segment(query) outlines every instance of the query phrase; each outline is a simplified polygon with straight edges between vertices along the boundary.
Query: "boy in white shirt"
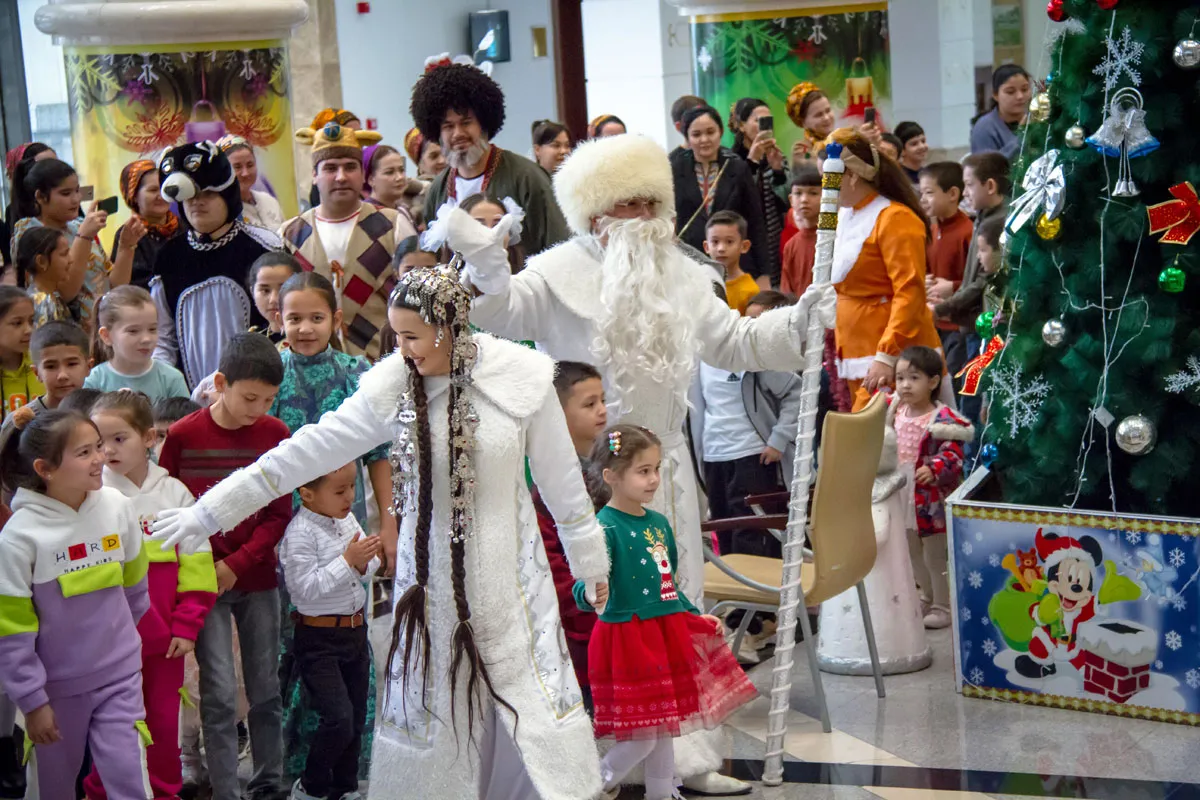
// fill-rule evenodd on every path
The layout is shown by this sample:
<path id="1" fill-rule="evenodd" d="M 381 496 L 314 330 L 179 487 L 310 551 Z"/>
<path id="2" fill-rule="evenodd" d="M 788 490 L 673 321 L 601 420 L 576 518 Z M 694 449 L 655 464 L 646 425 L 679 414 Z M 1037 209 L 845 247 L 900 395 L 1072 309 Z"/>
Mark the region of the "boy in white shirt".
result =
<path id="1" fill-rule="evenodd" d="M 365 536 L 351 512 L 356 482 L 355 463 L 350 463 L 298 489 L 303 505 L 289 525 L 279 551 L 290 596 L 297 609 L 294 654 L 309 701 L 322 718 L 310 748 L 304 772 L 291 791 L 292 800 L 358 797 L 358 762 L 367 709 L 370 663 L 365 605 L 367 598 L 365 579 L 379 567 L 381 548 L 379 536 Z"/>

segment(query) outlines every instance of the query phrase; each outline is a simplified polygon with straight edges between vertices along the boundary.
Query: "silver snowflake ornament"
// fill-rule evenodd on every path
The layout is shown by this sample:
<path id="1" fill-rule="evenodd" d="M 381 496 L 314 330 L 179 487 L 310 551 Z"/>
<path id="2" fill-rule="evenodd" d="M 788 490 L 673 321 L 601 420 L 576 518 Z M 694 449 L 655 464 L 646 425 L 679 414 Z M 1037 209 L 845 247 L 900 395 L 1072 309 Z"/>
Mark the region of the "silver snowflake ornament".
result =
<path id="1" fill-rule="evenodd" d="M 1098 66 L 1093 70 L 1093 74 L 1104 77 L 1106 91 L 1114 89 L 1121 83 L 1123 75 L 1127 75 L 1130 83 L 1134 86 L 1141 86 L 1141 76 L 1139 68 L 1145 48 L 1144 44 L 1133 40 L 1130 28 L 1125 26 L 1120 38 L 1114 40 L 1110 34 L 1105 39 L 1107 54 Z"/>
<path id="2" fill-rule="evenodd" d="M 1186 361 L 1185 369 L 1168 376 L 1166 380 L 1165 388 L 1167 392 L 1177 394 L 1194 387 L 1200 386 L 1200 359 L 1196 356 L 1189 356 Z"/>
<path id="3" fill-rule="evenodd" d="M 697 62 L 702 72 L 707 72 L 709 69 L 713 61 L 713 56 L 709 51 L 707 45 L 703 45 L 700 50 L 697 56 Z"/>
<path id="4" fill-rule="evenodd" d="M 1051 386 L 1040 374 L 1026 382 L 1020 364 L 993 368 L 991 389 L 997 403 L 1008 412 L 1009 437 L 1016 438 L 1021 431 L 1029 429 L 1037 422 L 1043 402 L 1049 394 Z"/>

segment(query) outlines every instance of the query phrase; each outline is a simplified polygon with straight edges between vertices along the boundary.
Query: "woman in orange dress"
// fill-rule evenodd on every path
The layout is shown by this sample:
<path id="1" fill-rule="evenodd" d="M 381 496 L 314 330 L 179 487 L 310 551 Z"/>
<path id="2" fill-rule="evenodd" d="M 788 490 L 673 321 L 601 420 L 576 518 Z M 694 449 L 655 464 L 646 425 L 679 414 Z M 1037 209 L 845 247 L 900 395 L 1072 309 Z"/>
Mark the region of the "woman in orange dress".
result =
<path id="1" fill-rule="evenodd" d="M 860 132 L 845 128 L 834 131 L 829 138 L 845 146 L 842 157 L 846 167 L 840 198 L 841 209 L 831 279 L 838 294 L 836 331 L 839 376 L 846 380 L 857 411 L 864 407 L 874 392 L 894 386 L 895 364 L 901 351 L 910 346 L 923 345 L 940 350 L 940 341 L 925 297 L 926 246 L 931 230 L 911 183 L 896 162 L 884 157 Z"/>

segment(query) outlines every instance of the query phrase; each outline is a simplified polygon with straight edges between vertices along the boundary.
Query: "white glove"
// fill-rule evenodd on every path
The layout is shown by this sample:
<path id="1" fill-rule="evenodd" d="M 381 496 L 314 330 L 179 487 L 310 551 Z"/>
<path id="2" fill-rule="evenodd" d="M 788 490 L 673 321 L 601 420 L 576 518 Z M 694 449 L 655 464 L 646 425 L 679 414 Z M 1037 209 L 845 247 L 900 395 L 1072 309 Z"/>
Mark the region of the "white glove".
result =
<path id="1" fill-rule="evenodd" d="M 211 406 L 215 401 L 217 395 L 215 388 L 214 372 L 202 380 L 194 389 L 191 396 L 192 400 L 203 407 Z"/>
<path id="2" fill-rule="evenodd" d="M 511 276 L 511 271 L 506 244 L 509 231 L 518 220 L 512 213 L 505 214 L 494 228 L 489 229 L 460 209 L 456 208 L 448 213 L 446 221 L 447 243 L 451 250 L 462 254 L 466 261 L 466 271 L 473 286 L 484 294 L 500 294 L 506 289 Z"/>
<path id="3" fill-rule="evenodd" d="M 179 548 L 180 552 L 186 555 L 193 554 L 212 535 L 219 531 L 210 529 L 203 519 L 209 515 L 203 513 L 199 505 L 189 507 L 160 511 L 153 525 L 151 540 L 159 543 L 163 548 L 170 549 Z"/>
<path id="4" fill-rule="evenodd" d="M 797 302 L 806 320 L 814 312 L 824 328 L 829 329 L 834 327 L 836 323 L 837 301 L 837 292 L 831 284 L 811 284 Z"/>

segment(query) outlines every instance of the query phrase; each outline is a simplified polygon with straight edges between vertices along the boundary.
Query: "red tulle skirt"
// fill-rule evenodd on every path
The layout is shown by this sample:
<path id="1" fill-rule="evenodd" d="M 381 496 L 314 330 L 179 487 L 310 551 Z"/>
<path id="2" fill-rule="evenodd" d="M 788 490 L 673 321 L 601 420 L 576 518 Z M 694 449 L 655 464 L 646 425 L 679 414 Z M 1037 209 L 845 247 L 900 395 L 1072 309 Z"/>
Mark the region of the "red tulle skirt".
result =
<path id="1" fill-rule="evenodd" d="M 677 613 L 646 620 L 636 617 L 625 623 L 596 622 L 589 645 L 589 675 L 594 705 L 595 736 L 625 740 L 682 736 L 700 729 L 715 729 L 735 710 L 758 695 L 745 675 L 722 637 L 714 629 L 711 622 L 691 613 Z"/>

